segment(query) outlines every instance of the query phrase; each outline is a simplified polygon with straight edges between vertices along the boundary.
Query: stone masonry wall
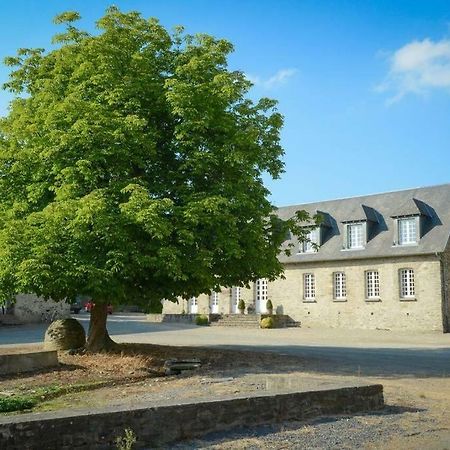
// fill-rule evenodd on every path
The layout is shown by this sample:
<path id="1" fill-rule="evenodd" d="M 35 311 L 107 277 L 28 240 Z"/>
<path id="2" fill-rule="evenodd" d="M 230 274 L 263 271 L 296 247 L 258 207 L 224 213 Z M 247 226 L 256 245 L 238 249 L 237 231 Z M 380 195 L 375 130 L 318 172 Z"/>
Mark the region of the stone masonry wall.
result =
<path id="1" fill-rule="evenodd" d="M 410 257 L 339 262 L 329 262 L 325 265 L 319 263 L 306 266 L 298 264 L 287 265 L 285 271 L 285 280 L 280 279 L 269 285 L 269 295 L 272 299 L 275 308 L 281 304 L 285 314 L 300 322 L 302 326 L 356 328 L 364 329 L 419 330 L 442 330 L 442 296 L 440 260 L 436 257 Z M 414 270 L 415 280 L 415 298 L 411 300 L 400 299 L 399 269 L 410 268 Z M 380 282 L 380 299 L 376 301 L 366 299 L 365 270 L 378 270 Z M 333 272 L 341 271 L 346 274 L 347 296 L 345 301 L 333 299 Z M 303 273 L 314 273 L 316 282 L 316 300 L 312 302 L 303 299 Z"/>
<path id="2" fill-rule="evenodd" d="M 146 407 L 127 409 L 112 408 L 99 411 L 58 411 L 50 413 L 28 414 L 18 416 L 0 417 L 0 448 L 11 450 L 105 450 L 115 448 L 113 442 L 117 436 L 123 436 L 125 427 L 132 429 L 138 438 L 135 448 L 154 448 L 178 440 L 196 437 L 209 432 L 226 430 L 245 425 L 249 426 L 274 423 L 289 420 L 302 420 L 322 415 L 347 414 L 383 408 L 383 389 L 381 385 L 372 385 L 330 390 L 272 395 L 163 406 Z"/>
<path id="3" fill-rule="evenodd" d="M 16 297 L 16 301 L 14 305 L 14 314 L 18 320 L 25 323 L 38 322 L 44 321 L 46 316 L 51 316 L 53 313 L 53 318 L 58 319 L 68 317 L 70 313 L 70 305 L 64 302 L 55 302 L 51 300 L 47 300 L 30 294 L 21 294 Z"/>
<path id="4" fill-rule="evenodd" d="M 442 305 L 443 327 L 445 332 L 450 332 L 450 239 L 445 251 L 441 258 L 442 286 Z"/>
<path id="5" fill-rule="evenodd" d="M 286 264 L 285 269 L 285 279 L 280 279 L 268 284 L 268 296 L 273 301 L 274 310 L 289 316 L 303 326 L 354 329 L 437 330 L 443 331 L 442 301 L 443 288 L 440 259 L 431 255 L 426 256 L 344 261 L 298 264 Z M 414 270 L 415 280 L 415 299 L 400 299 L 399 269 L 410 268 Z M 378 270 L 380 279 L 380 301 L 367 300 L 365 290 L 365 270 Z M 346 274 L 347 296 L 345 301 L 333 299 L 333 272 L 341 271 Z M 315 273 L 316 295 L 315 301 L 304 301 L 303 296 L 303 277 L 304 273 Z M 223 289 L 219 296 L 219 313 L 230 314 L 230 289 Z M 183 309 L 187 312 L 187 302 L 180 299 L 180 304 L 165 302 L 163 313 L 181 313 Z M 198 314 L 209 314 L 209 296 L 203 295 L 198 297 Z M 250 289 L 241 289 L 241 296 L 248 305 L 254 302 L 254 291 Z M 447 273 L 446 286 L 449 293 L 450 250 L 446 254 Z"/>

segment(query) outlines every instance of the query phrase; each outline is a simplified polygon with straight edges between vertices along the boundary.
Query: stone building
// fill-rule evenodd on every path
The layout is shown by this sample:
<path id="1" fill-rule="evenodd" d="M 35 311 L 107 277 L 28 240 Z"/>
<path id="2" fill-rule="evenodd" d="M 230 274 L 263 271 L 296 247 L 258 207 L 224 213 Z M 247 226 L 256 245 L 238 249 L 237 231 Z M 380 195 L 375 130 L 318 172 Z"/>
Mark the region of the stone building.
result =
<path id="1" fill-rule="evenodd" d="M 437 186 L 278 208 L 279 217 L 286 218 L 292 216 L 297 209 L 322 216 L 322 225 L 309 231 L 309 242 L 300 243 L 292 236 L 286 243 L 294 243 L 291 256 L 279 255 L 285 267 L 285 278 L 268 283 L 264 280 L 257 280 L 251 289 L 235 287 L 189 300 L 180 300 L 179 304 L 165 302 L 163 313 L 213 313 L 228 314 L 238 313 L 237 304 L 241 297 L 247 305 L 252 304 L 257 312 L 264 313 L 266 301 L 270 298 L 277 313 L 288 315 L 303 326 L 406 330 L 440 330 L 448 333 L 450 326 L 450 239 L 450 184 Z"/>
<path id="2" fill-rule="evenodd" d="M 70 313 L 70 304 L 63 302 L 56 302 L 51 300 L 47 300 L 32 294 L 20 294 L 16 296 L 14 303 L 9 302 L 0 312 L 0 325 L 3 323 L 16 323 L 50 322 L 55 319 L 69 317 Z"/>

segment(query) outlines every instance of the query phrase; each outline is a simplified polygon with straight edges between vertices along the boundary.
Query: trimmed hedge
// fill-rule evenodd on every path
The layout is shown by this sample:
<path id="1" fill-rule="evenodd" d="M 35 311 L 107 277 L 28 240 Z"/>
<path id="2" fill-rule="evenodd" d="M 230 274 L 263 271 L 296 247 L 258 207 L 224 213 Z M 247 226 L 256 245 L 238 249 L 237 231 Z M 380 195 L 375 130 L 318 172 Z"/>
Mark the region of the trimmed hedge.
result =
<path id="1" fill-rule="evenodd" d="M 196 317 L 195 321 L 196 325 L 203 326 L 205 326 L 209 324 L 209 320 L 207 316 L 205 315 L 200 315 Z"/>
<path id="2" fill-rule="evenodd" d="M 267 318 L 263 318 L 260 322 L 260 328 L 267 329 L 275 328 L 274 327 L 275 323 L 273 318 L 271 317 L 265 317 Z"/>

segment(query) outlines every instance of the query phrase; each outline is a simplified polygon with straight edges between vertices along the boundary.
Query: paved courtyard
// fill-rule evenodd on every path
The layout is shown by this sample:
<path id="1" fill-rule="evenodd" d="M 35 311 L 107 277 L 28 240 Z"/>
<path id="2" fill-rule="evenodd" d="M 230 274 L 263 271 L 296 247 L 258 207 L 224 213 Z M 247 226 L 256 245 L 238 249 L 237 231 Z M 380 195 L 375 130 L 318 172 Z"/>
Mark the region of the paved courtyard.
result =
<path id="1" fill-rule="evenodd" d="M 300 356 L 299 367 L 271 367 L 270 372 L 249 368 L 242 373 L 231 370 L 221 375 L 225 377 L 220 389 L 227 387 L 226 376 L 233 380 L 229 387 L 241 392 L 269 383 L 279 389 L 285 386 L 303 388 L 309 383 L 317 387 L 326 384 L 343 385 L 383 383 L 387 407 L 382 412 L 358 416 L 327 418 L 307 423 L 286 423 L 270 427 L 259 427 L 210 437 L 202 441 L 180 443 L 179 448 L 214 448 L 219 450 L 252 448 L 279 449 L 308 447 L 322 449 L 346 448 L 355 450 L 360 448 L 383 449 L 448 449 L 450 434 L 449 404 L 450 400 L 450 334 L 409 332 L 394 332 L 383 330 L 344 330 L 299 328 L 266 330 L 217 327 L 200 327 L 193 325 L 147 323 L 143 314 L 118 314 L 108 317 L 108 327 L 113 339 L 119 342 L 134 342 L 181 346 L 196 346 L 241 349 Z M 33 324 L 15 327 L 0 327 L 0 346 L 31 345 L 42 342 L 47 324 Z M 171 391 L 159 386 L 154 395 L 164 398 L 172 396 L 178 398 L 183 389 L 191 393 L 200 392 L 210 385 L 204 383 L 202 376 L 179 379 Z M 76 316 L 87 329 L 90 315 L 80 314 Z M 149 396 L 149 387 L 144 390 Z"/>
<path id="2" fill-rule="evenodd" d="M 187 346 L 206 346 L 265 351 L 296 355 L 307 358 L 310 362 L 312 370 L 329 371 L 335 373 L 338 366 L 339 373 L 375 376 L 434 376 L 447 377 L 450 373 L 450 335 L 437 332 L 422 333 L 418 332 L 395 332 L 383 330 L 353 330 L 296 328 L 267 330 L 219 327 L 200 327 L 193 325 L 147 323 L 143 314 L 114 314 L 108 318 L 108 328 L 114 339 L 119 342 L 132 342 Z M 0 345 L 20 345 L 42 342 L 47 324 L 32 324 L 14 327 L 0 327 Z M 74 315 L 87 328 L 89 320 L 89 314 Z"/>

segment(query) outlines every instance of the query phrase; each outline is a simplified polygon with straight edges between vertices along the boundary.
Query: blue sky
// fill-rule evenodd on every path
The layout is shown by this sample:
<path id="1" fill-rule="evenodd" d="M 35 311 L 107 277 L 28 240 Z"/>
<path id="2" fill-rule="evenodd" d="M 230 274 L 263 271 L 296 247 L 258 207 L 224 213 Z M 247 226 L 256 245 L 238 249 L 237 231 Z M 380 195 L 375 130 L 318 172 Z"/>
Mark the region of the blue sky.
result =
<path id="1" fill-rule="evenodd" d="M 450 6 L 448 0 L 339 0 L 290 0 L 152 0 L 114 1 L 123 10 L 137 10 L 147 17 L 158 17 L 166 27 L 183 24 L 189 33 L 204 32 L 229 39 L 236 47 L 230 61 L 231 68 L 244 71 L 255 83 L 251 96 L 268 96 L 279 100 L 279 108 L 286 118 L 282 138 L 285 151 L 286 172 L 280 180 L 267 182 L 275 205 L 286 205 L 450 182 Z M 59 29 L 52 24 L 53 15 L 65 10 L 77 10 L 84 16 L 80 25 L 92 31 L 94 22 L 111 3 L 106 1 L 64 0 L 57 1 L 17 0 L 2 3 L 0 21 L 0 58 L 14 54 L 18 47 L 49 47 L 51 36 Z M 0 114 L 6 114 L 9 97 L 4 91 L 0 95 Z M 3 65 L 0 69 L 0 82 L 7 81 L 7 70 Z"/>

